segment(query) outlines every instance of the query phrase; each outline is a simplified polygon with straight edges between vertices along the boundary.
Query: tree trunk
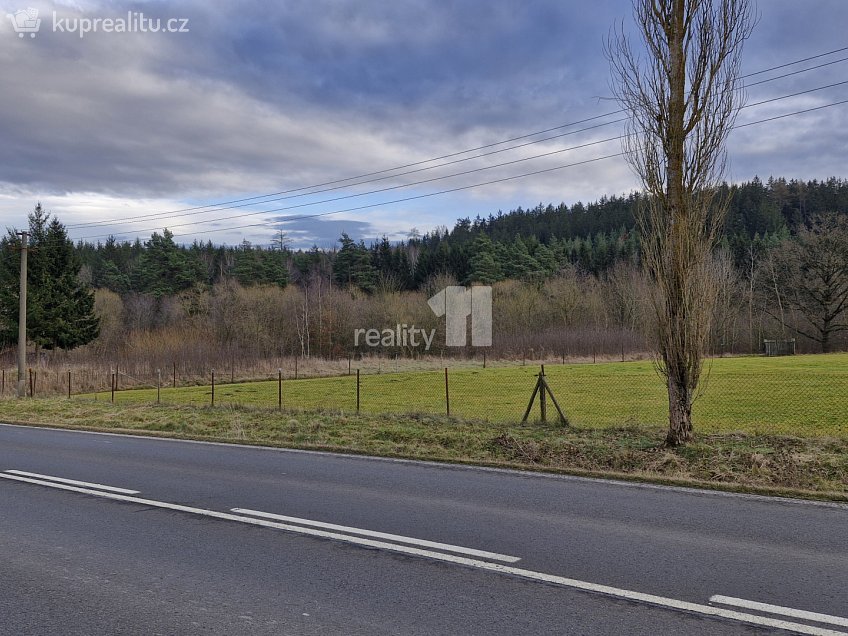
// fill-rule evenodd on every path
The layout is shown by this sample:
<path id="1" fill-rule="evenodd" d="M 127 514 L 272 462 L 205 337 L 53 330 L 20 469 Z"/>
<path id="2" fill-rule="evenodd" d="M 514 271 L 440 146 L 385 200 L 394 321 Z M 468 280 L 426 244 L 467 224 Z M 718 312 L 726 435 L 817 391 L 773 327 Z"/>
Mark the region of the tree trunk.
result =
<path id="1" fill-rule="evenodd" d="M 666 445 L 672 447 L 682 445 L 692 439 L 691 401 L 691 395 L 685 384 L 670 375 L 668 381 L 669 411 L 669 428 L 666 439 Z"/>
<path id="2" fill-rule="evenodd" d="M 668 218 L 665 242 L 669 261 L 665 275 L 667 286 L 667 313 L 669 317 L 669 326 L 675 333 L 686 333 L 687 321 L 686 291 L 687 279 L 691 275 L 687 240 L 689 231 L 687 203 L 684 199 L 683 177 L 686 134 L 684 128 L 686 74 L 684 44 L 684 26 L 685 10 L 683 0 L 675 0 L 668 32 L 670 61 L 669 80 L 669 104 L 666 155 Z M 691 402 L 686 380 L 686 342 L 666 333 L 666 342 L 663 356 L 668 377 L 669 411 L 669 429 L 667 437 L 667 444 L 674 447 L 691 439 Z"/>
<path id="3" fill-rule="evenodd" d="M 830 333 L 831 331 L 829 318 L 823 321 L 823 326 L 821 332 L 821 341 L 820 341 L 822 353 L 831 353 L 831 348 Z"/>

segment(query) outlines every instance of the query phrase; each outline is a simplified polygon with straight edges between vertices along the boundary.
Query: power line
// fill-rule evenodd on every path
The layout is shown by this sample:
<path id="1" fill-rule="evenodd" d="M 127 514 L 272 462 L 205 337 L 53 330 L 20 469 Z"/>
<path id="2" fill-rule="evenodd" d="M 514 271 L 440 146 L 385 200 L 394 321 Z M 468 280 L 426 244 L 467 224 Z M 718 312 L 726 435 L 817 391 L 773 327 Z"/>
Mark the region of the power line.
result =
<path id="1" fill-rule="evenodd" d="M 156 216 L 171 215 L 213 208 L 218 208 L 206 211 L 213 212 L 251 205 L 256 205 L 280 199 L 268 199 L 269 198 L 337 184 L 344 183 L 341 187 L 349 187 L 387 178 L 397 177 L 407 173 L 395 174 L 377 179 L 351 184 L 346 182 L 396 171 L 494 147 L 500 145 L 517 141 L 617 114 L 622 113 L 622 110 L 618 110 L 539 131 L 484 145 L 378 171 L 293 189 L 216 203 L 141 216 L 129 217 L 130 220 L 139 219 L 151 219 Z M 589 127 L 517 146 L 521 147 L 592 129 L 620 121 L 616 121 Z M 69 225 L 65 227 L 72 228 L 96 224 L 109 224 L 104 221 Z M 327 188 L 329 189 L 302 193 L 295 197 L 311 195 L 339 188 Z M 493 152 L 461 160 L 462 161 L 487 156 Z M 125 222 L 128 218 L 122 219 L 111 219 L 116 222 Z M 243 206 L 237 205 L 228 205 L 254 201 Z M 439 168 L 448 163 L 424 169 Z M 257 201 L 257 199 L 266 199 L 265 201 Z M 497 152 L 513 149 L 509 148 Z"/>
<path id="2" fill-rule="evenodd" d="M 271 222 L 266 222 L 197 231 L 187 234 L 175 234 L 174 237 L 189 236 L 256 227 L 266 227 L 272 224 L 277 224 L 298 220 L 322 217 L 342 213 L 356 211 L 387 205 L 421 199 L 485 186 L 528 177 L 617 157 L 624 156 L 623 152 L 582 161 L 553 167 L 476 184 L 465 186 L 388 201 L 339 210 L 306 215 L 282 217 Z M 828 104 L 792 112 L 756 121 L 734 126 L 733 129 L 742 128 L 821 110 L 835 106 L 848 103 L 848 99 Z"/>
<path id="3" fill-rule="evenodd" d="M 425 167 L 353 183 L 322 189 L 299 195 L 290 195 L 267 199 L 263 201 L 242 204 L 217 208 L 205 211 L 210 213 L 268 203 L 338 190 L 354 186 L 367 184 L 448 166 L 513 150 L 583 132 L 626 121 L 626 117 L 548 137 L 465 158 L 457 159 L 432 166 Z M 169 213 L 159 213 L 152 215 L 142 215 L 134 217 L 125 217 L 122 222 L 137 220 L 153 220 L 154 216 L 165 218 L 176 218 L 189 215 L 183 214 L 173 215 Z M 87 227 L 106 226 L 114 224 L 110 221 L 96 221 L 68 226 L 76 228 Z"/>
<path id="4" fill-rule="evenodd" d="M 259 227 L 267 227 L 274 224 L 286 223 L 291 221 L 322 217 L 342 213 L 362 210 L 387 205 L 421 199 L 495 184 L 551 172 L 567 168 L 601 161 L 612 158 L 623 156 L 622 152 L 600 157 L 497 179 L 485 182 L 406 197 L 399 199 L 343 209 L 306 215 L 281 217 L 270 222 L 266 221 L 256 223 L 203 230 L 185 234 L 175 234 L 174 237 L 191 236 L 216 232 Z M 805 109 L 735 126 L 734 129 L 741 128 L 820 110 L 847 103 L 847 99 L 820 106 Z"/>
<path id="5" fill-rule="evenodd" d="M 743 79 L 790 66 L 807 61 L 824 57 L 836 53 L 848 50 L 848 46 L 841 48 L 794 61 L 759 71 L 749 73 L 740 77 L 740 79 Z"/>
<path id="6" fill-rule="evenodd" d="M 776 77 L 763 80 L 746 85 L 746 88 L 748 88 L 759 85 L 776 80 L 796 75 L 828 66 L 846 61 L 848 57 L 824 63 L 804 69 L 792 72 L 789 72 Z"/>
<path id="7" fill-rule="evenodd" d="M 621 119 L 541 139 L 479 155 L 402 173 L 394 174 L 355 183 L 348 182 L 434 162 L 528 138 L 621 113 L 625 112 L 621 109 L 611 112 L 481 146 L 374 172 L 309 186 L 200 206 L 114 219 L 66 225 L 67 228 L 99 227 L 120 224 L 138 220 L 158 220 L 183 216 L 188 212 L 204 210 L 202 214 L 263 204 L 275 201 L 311 195 L 403 176 L 409 174 L 446 166 L 511 150 L 608 125 L 621 122 Z M 738 80 L 776 70 L 843 51 L 848 50 L 848 46 L 740 76 Z M 848 57 L 773 77 L 748 85 L 748 87 L 762 84 L 848 60 Z M 332 185 L 337 186 L 321 190 L 314 189 Z"/>
<path id="8" fill-rule="evenodd" d="M 294 220 L 299 220 L 322 217 L 347 212 L 358 211 L 375 207 L 421 199 L 505 182 L 551 172 L 567 168 L 596 162 L 625 155 L 621 152 L 618 153 L 553 167 L 497 179 L 472 185 L 453 188 L 430 193 L 421 194 L 394 200 L 344 209 L 306 215 L 282 217 L 273 222 L 277 224 Z M 226 231 L 254 227 L 265 227 L 271 224 L 266 221 L 252 224 L 223 228 L 218 228 L 194 232 L 187 234 L 174 234 L 173 237 L 190 236 L 197 234 L 206 234 L 219 231 Z"/>
<path id="9" fill-rule="evenodd" d="M 173 224 L 169 224 L 172 229 L 249 217 L 319 205 L 391 191 L 476 173 L 529 161 L 622 139 L 620 135 L 599 140 L 518 159 L 423 180 L 372 190 L 366 192 L 346 195 L 312 202 L 306 202 L 282 207 L 250 212 L 204 220 Z M 848 83 L 848 81 L 843 81 L 749 104 L 742 107 L 749 108 L 830 88 Z M 108 237 L 112 234 L 98 234 L 81 237 L 77 240 Z M 155 231 L 159 228 L 151 228 L 143 230 L 138 230 L 137 233 L 146 233 Z"/>

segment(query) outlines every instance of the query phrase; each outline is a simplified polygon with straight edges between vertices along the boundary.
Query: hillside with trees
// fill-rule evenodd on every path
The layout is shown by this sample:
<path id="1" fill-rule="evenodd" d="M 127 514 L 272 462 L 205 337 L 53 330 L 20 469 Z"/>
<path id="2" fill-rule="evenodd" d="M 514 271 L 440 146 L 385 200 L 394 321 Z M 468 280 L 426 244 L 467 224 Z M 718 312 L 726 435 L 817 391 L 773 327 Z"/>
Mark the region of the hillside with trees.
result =
<path id="1" fill-rule="evenodd" d="M 638 355 L 647 353 L 650 321 L 634 217 L 641 196 L 633 194 L 585 204 L 540 205 L 475 219 L 461 218 L 452 229 L 444 228 L 397 243 L 384 239 L 369 245 L 343 234 L 336 250 L 290 250 L 281 239 L 266 248 L 252 245 L 177 244 L 167 229 L 143 241 L 70 244 L 62 224 L 38 207 L 30 218 L 36 264 L 29 274 L 33 299 L 29 337 L 40 349 L 72 350 L 79 360 L 144 359 L 151 364 L 190 359 L 207 366 L 222 358 L 262 359 L 283 356 L 346 356 L 353 352 L 353 330 L 362 327 L 384 327 L 403 322 L 433 329 L 440 324 L 425 301 L 447 284 L 494 284 L 495 338 L 491 356 L 556 355 Z M 710 341 L 710 353 L 758 353 L 766 338 L 798 338 L 798 351 L 847 349 L 846 322 L 848 180 L 832 179 L 806 182 L 771 179 L 726 187 L 731 209 L 715 260 L 723 280 Z M 0 243 L 0 342 L 9 361 L 16 341 L 18 254 L 13 230 Z M 387 349 L 386 355 L 411 355 L 418 352 Z M 439 334 L 433 351 L 442 351 Z"/>

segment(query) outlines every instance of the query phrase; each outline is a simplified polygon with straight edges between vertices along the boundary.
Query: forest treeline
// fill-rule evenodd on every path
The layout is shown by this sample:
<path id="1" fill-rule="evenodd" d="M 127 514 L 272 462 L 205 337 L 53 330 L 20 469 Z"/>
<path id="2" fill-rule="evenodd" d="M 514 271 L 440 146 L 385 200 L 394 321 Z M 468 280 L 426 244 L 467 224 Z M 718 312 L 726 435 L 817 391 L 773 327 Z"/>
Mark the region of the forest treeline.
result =
<path id="1" fill-rule="evenodd" d="M 583 356 L 643 353 L 650 350 L 651 318 L 648 289 L 639 264 L 639 243 L 634 220 L 641 195 L 606 197 L 592 204 L 544 205 L 470 219 L 420 235 L 414 231 L 402 243 L 384 239 L 369 245 L 343 234 L 335 250 L 289 250 L 282 235 L 268 248 L 249 245 L 177 244 L 168 230 L 134 242 L 71 243 L 62 225 L 39 208 L 29 221 L 36 226 L 30 341 L 42 349 L 68 350 L 89 343 L 73 353 L 80 360 L 142 359 L 156 365 L 192 358 L 200 369 L 222 358 L 264 359 L 285 356 L 345 356 L 354 353 L 353 333 L 356 328 L 384 328 L 403 322 L 439 332 L 431 353 L 443 350 L 441 321 L 430 312 L 425 300 L 446 285 L 480 283 L 494 285 L 494 356 L 553 355 Z M 722 287 L 713 322 L 711 352 L 758 353 L 765 338 L 798 338 L 799 352 L 848 348 L 848 180 L 803 181 L 772 179 L 725 187 L 731 207 L 714 265 Z M 8 352 L 16 339 L 17 238 L 12 230 L 0 242 L 0 339 Z M 423 352 L 388 348 L 372 352 L 409 356 Z M 75 298 L 76 315 L 56 299 Z"/>
<path id="2" fill-rule="evenodd" d="M 92 287 L 108 289 L 120 294 L 139 293 L 160 296 L 175 294 L 198 285 L 209 287 L 229 277 L 244 285 L 273 284 L 283 287 L 292 282 L 301 282 L 313 272 L 329 272 L 338 285 L 353 285 L 370 294 L 379 286 L 402 291 L 420 290 L 434 275 L 446 274 L 461 283 L 477 282 L 487 284 L 508 279 L 540 280 L 555 275 L 562 266 L 571 265 L 588 274 L 602 274 L 621 261 L 638 262 L 638 238 L 634 230 L 639 195 L 634 193 L 626 197 L 611 196 L 589 204 L 550 204 L 474 218 L 460 218 L 452 229 L 443 227 L 420 236 L 414 230 L 407 240 L 397 243 L 384 239 L 369 245 L 341 236 L 337 250 L 287 250 L 284 241 L 264 247 L 245 244 L 229 246 L 198 242 L 185 246 L 176 244 L 169 232 L 156 233 L 147 241 L 123 242 L 110 239 L 104 242 L 79 244 L 75 247 L 83 264 L 84 277 Z M 744 267 L 752 245 L 786 237 L 817 214 L 828 212 L 848 212 L 848 181 L 836 178 L 806 182 L 771 178 L 764 183 L 758 179 L 739 185 L 725 186 L 731 202 L 723 243 L 738 267 Z"/>

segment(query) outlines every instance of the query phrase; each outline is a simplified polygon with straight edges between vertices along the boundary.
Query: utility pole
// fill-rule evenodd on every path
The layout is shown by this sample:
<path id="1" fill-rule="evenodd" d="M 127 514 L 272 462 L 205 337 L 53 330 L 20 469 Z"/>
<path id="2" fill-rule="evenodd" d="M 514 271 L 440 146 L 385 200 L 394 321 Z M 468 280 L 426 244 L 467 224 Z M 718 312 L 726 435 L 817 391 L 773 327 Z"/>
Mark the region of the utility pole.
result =
<path id="1" fill-rule="evenodd" d="M 26 396 L 26 346 L 27 342 L 26 333 L 27 299 L 27 252 L 28 232 L 20 232 L 21 240 L 21 261 L 20 282 L 19 305 L 18 362 L 18 375 L 17 394 L 18 398 L 22 398 Z"/>

